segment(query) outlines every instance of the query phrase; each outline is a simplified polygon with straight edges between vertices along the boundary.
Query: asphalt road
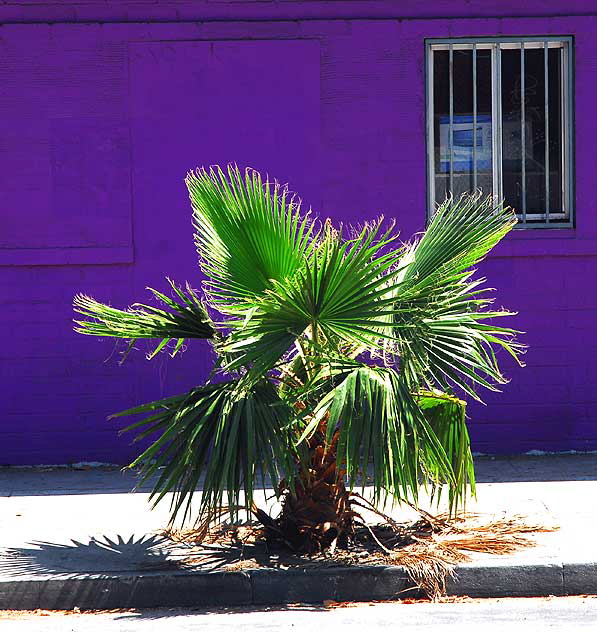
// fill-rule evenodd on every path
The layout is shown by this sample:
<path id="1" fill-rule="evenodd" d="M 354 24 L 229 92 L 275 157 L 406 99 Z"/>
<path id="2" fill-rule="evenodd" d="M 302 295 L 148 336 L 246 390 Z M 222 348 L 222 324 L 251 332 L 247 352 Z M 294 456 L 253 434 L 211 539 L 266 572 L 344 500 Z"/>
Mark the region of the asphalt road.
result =
<path id="1" fill-rule="evenodd" d="M 560 631 L 597 630 L 597 596 L 548 598 L 467 600 L 446 603 L 404 602 L 367 604 L 298 605 L 258 609 L 194 610 L 150 610 L 95 613 L 15 612 L 0 612 L 0 627 L 3 632 L 219 632 L 232 630 L 236 632 L 272 632 L 282 630 L 304 631 L 326 630 L 391 630 L 426 632 L 498 632 L 555 630 Z"/>

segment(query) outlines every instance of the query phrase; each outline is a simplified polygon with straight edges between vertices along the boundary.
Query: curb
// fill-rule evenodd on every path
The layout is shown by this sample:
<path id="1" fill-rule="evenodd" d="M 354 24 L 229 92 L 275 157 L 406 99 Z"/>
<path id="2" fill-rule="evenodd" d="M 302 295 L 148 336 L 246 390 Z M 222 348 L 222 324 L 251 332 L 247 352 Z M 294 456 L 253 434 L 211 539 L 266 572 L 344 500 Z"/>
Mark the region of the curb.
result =
<path id="1" fill-rule="evenodd" d="M 400 566 L 363 566 L 359 567 L 293 569 L 259 569 L 244 571 L 180 571 L 78 576 L 29 576 L 20 578 L 0 579 L 0 609 L 50 609 L 69 610 L 76 607 L 84 609 L 270 605 L 302 602 L 387 600 L 420 596 L 420 592 Z M 457 567 L 455 577 L 447 582 L 448 595 L 478 597 L 518 597 L 555 596 L 597 593 L 597 563 L 579 563 L 567 564 L 552 563 L 529 565 L 469 565 Z"/>

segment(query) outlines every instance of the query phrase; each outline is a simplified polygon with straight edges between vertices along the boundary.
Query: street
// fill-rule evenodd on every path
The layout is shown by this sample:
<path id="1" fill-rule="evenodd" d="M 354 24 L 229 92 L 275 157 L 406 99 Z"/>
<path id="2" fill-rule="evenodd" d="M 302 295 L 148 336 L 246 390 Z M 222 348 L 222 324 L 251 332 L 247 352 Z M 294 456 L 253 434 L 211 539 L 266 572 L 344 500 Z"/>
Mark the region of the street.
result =
<path id="1" fill-rule="evenodd" d="M 529 632 L 548 630 L 569 631 L 597 629 L 597 596 L 472 600 L 467 598 L 445 603 L 405 602 L 358 604 L 300 604 L 254 609 L 217 609 L 199 610 L 167 609 L 89 613 L 29 612 L 0 612 L 1 632 L 193 632 L 218 632 L 232 629 L 236 632 L 271 632 L 290 629 L 298 631 L 323 629 L 348 630 L 381 630 L 389 627 L 407 632 L 413 630 L 429 632 L 459 631 L 506 632 L 522 631 Z"/>

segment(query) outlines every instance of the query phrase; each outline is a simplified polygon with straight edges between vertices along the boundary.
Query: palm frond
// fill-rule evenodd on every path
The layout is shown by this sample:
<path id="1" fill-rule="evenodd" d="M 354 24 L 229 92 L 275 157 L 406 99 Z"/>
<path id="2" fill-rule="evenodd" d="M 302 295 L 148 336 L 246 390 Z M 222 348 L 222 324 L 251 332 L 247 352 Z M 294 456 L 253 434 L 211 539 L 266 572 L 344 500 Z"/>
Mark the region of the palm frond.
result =
<path id="1" fill-rule="evenodd" d="M 299 199 L 255 171 L 230 165 L 225 171 L 218 167 L 188 173 L 186 180 L 193 209 L 196 242 L 208 304 L 223 315 L 224 334 L 218 333 L 198 295 L 187 285 L 186 292 L 170 281 L 174 298 L 151 289 L 161 308 L 139 304 L 120 310 L 83 295 L 75 296 L 74 308 L 82 317 L 75 330 L 88 335 L 158 339 L 151 357 L 175 340 L 174 355 L 188 338 L 213 338 L 218 356 L 215 369 L 226 381 L 203 384 L 188 393 L 137 406 L 117 415 L 142 415 L 126 429 L 137 433 L 136 439 L 152 442 L 130 466 L 140 468 L 143 480 L 156 477 L 152 498 L 156 504 L 172 491 L 171 520 L 188 518 L 195 509 L 195 489 L 203 487 L 197 503 L 198 520 L 208 520 L 228 507 L 233 521 L 242 508 L 252 512 L 259 472 L 263 483 L 286 495 L 284 507 L 292 508 L 302 484 L 307 499 L 327 475 L 344 495 L 344 474 L 351 488 L 372 482 L 375 501 L 418 501 L 421 486 L 429 488 L 437 501 L 446 485 L 451 512 L 462 505 L 469 487 L 474 493 L 474 476 L 464 403 L 451 394 L 456 387 L 478 399 L 478 387 L 494 389 L 506 381 L 498 366 L 498 351 L 505 351 L 518 361 L 523 348 L 516 340 L 517 331 L 493 324 L 511 312 L 491 307 L 492 297 L 482 278 L 474 278 L 474 268 L 512 227 L 517 219 L 510 210 L 478 195 L 449 199 L 438 208 L 426 232 L 414 244 L 396 246 L 397 234 L 378 219 L 347 238 L 328 221 L 320 225 L 301 212 Z M 371 356 L 382 357 L 385 366 L 376 366 Z M 330 462 L 320 472 L 323 456 Z"/>
<path id="2" fill-rule="evenodd" d="M 440 204 L 424 234 L 416 244 L 412 263 L 404 270 L 404 281 L 410 285 L 424 284 L 429 286 L 438 278 L 445 278 L 468 269 L 480 262 L 487 254 L 513 227 L 517 221 L 516 216 L 512 210 L 490 196 L 483 198 L 481 193 L 463 195 L 457 199 L 450 197 Z"/>
<path id="3" fill-rule="evenodd" d="M 242 507 L 250 512 L 253 506 L 254 492 L 259 483 L 260 474 L 262 487 L 271 485 L 293 470 L 295 451 L 287 430 L 291 410 L 280 399 L 273 384 L 265 379 L 249 385 L 236 379 L 197 388 L 186 394 L 156 401 L 124 411 L 112 416 L 117 417 L 150 412 L 150 415 L 124 429 L 137 431 L 136 441 L 152 437 L 153 441 L 129 467 L 140 467 L 141 481 L 158 476 L 151 497 L 157 505 L 169 492 L 173 492 L 170 515 L 173 523 L 181 512 L 183 522 L 189 517 L 196 488 L 200 483 L 202 489 L 198 506 L 198 520 L 214 515 L 222 506 L 228 505 L 233 521 Z"/>
<path id="4" fill-rule="evenodd" d="M 329 347 L 330 340 L 339 340 L 354 347 L 379 349 L 380 327 L 385 325 L 381 318 L 392 308 L 385 296 L 388 292 L 385 279 L 397 265 L 402 249 L 387 248 L 396 238 L 391 227 L 383 232 L 379 221 L 364 227 L 353 239 L 343 240 L 336 234 L 331 232 L 326 235 L 303 266 L 294 276 L 275 282 L 244 320 L 234 322 L 235 329 L 223 349 L 238 354 L 229 368 L 236 368 L 254 363 L 258 372 L 272 367 L 289 349 L 299 337 L 305 335 L 314 352 Z"/>
<path id="5" fill-rule="evenodd" d="M 470 447 L 470 441 L 466 421 L 466 402 L 444 393 L 423 391 L 416 394 L 416 401 L 443 448 L 451 466 L 455 484 L 448 487 L 450 509 L 464 508 L 468 489 L 475 496 L 475 477 L 473 459 Z M 441 494 L 441 486 L 438 490 L 438 502 Z"/>
<path id="6" fill-rule="evenodd" d="M 330 445 L 334 433 L 338 433 L 337 444 L 337 456 L 338 466 L 345 469 L 351 488 L 361 477 L 364 485 L 370 472 L 375 501 L 380 502 L 389 493 L 395 501 L 408 500 L 416 504 L 421 486 L 429 485 L 432 491 L 444 484 L 448 484 L 451 506 L 455 506 L 464 497 L 467 480 L 454 467 L 460 464 L 451 451 L 447 452 L 442 441 L 447 433 L 442 423 L 437 423 L 438 433 L 428 422 L 415 396 L 411 394 L 396 372 L 390 368 L 361 365 L 334 376 L 330 381 L 328 391 L 308 413 L 308 420 L 301 439 L 311 436 L 323 420 L 327 429 L 326 443 Z M 452 449 L 450 442 L 444 445 Z"/>
<path id="7" fill-rule="evenodd" d="M 525 347 L 516 342 L 517 330 L 493 324 L 494 319 L 513 314 L 505 310 L 488 309 L 493 300 L 484 286 L 485 279 L 473 279 L 471 267 L 480 261 L 487 253 L 514 225 L 516 218 L 510 210 L 494 203 L 490 198 L 482 200 L 477 196 L 464 196 L 457 200 L 448 199 L 438 210 L 424 236 L 409 248 L 403 259 L 402 269 L 390 291 L 395 300 L 392 318 L 395 338 L 385 345 L 387 351 L 394 351 L 405 380 L 413 390 L 423 385 L 450 391 L 455 385 L 476 399 L 480 399 L 476 386 L 497 390 L 497 385 L 507 382 L 498 366 L 495 351 L 501 347 L 520 363 L 519 356 Z"/>
<path id="8" fill-rule="evenodd" d="M 214 306 L 224 314 L 237 314 L 245 311 L 254 298 L 272 286 L 272 281 L 280 281 L 293 275 L 301 266 L 310 249 L 315 225 L 301 211 L 301 200 L 290 194 L 287 187 L 274 182 L 264 181 L 258 172 L 248 168 L 243 174 L 236 165 L 229 165 L 225 173 L 219 166 L 207 170 L 202 168 L 188 174 L 186 180 L 192 205 L 196 244 L 202 269 L 208 278 L 207 287 Z"/>
<path id="9" fill-rule="evenodd" d="M 134 341 L 138 339 L 152 338 L 161 340 L 149 357 L 153 357 L 171 341 L 177 340 L 172 355 L 176 354 L 181 348 L 186 338 L 213 338 L 216 334 L 215 329 L 205 309 L 188 283 L 186 287 L 187 294 L 171 280 L 167 279 L 179 301 L 175 300 L 152 288 L 148 288 L 159 301 L 173 311 L 169 311 L 152 306 L 136 303 L 124 311 L 99 302 L 88 296 L 79 294 L 74 297 L 74 310 L 83 316 L 86 320 L 75 320 L 75 331 L 88 335 L 124 338 Z"/>
<path id="10" fill-rule="evenodd" d="M 451 390 L 455 385 L 476 399 L 480 399 L 476 386 L 494 390 L 507 381 L 500 370 L 495 353 L 501 347 L 521 364 L 519 356 L 525 348 L 516 341 L 517 330 L 496 325 L 492 320 L 513 314 L 505 310 L 486 310 L 480 309 L 489 303 L 476 283 L 464 281 L 443 287 L 441 291 L 398 296 L 394 321 L 395 340 L 386 346 L 395 350 L 402 373 L 414 389 L 418 385 L 436 386 L 444 390 Z"/>

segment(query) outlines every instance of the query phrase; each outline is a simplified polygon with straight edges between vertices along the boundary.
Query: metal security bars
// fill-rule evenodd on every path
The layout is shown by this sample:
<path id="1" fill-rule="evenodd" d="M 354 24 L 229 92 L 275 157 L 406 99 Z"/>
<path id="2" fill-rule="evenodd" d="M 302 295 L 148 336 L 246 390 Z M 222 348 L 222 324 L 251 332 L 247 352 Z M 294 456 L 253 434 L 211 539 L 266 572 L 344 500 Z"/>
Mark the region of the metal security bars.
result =
<path id="1" fill-rule="evenodd" d="M 427 126 L 429 213 L 450 193 L 456 196 L 468 191 L 479 190 L 503 200 L 517 211 L 519 219 L 518 227 L 569 227 L 573 225 L 573 180 L 572 176 L 573 136 L 573 54 L 571 37 L 518 37 L 514 38 L 475 38 L 426 41 L 427 87 Z"/>

